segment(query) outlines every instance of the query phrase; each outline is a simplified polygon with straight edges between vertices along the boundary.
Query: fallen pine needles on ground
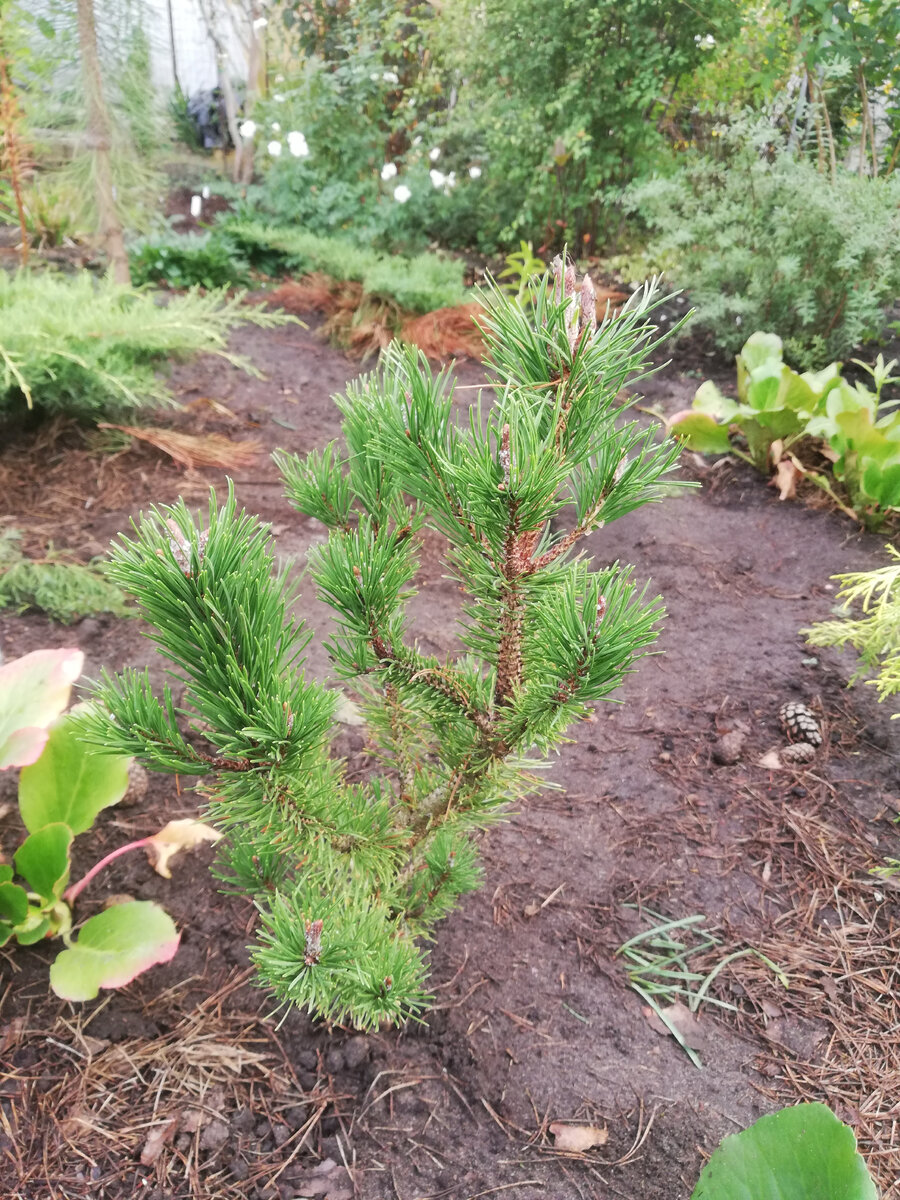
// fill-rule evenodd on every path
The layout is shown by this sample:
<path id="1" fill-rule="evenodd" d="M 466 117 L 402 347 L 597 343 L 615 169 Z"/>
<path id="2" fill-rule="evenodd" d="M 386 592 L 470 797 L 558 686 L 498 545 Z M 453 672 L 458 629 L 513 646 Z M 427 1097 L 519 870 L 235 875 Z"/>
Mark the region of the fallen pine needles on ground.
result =
<path id="1" fill-rule="evenodd" d="M 186 468 L 193 469 L 206 467 L 239 470 L 252 465 L 263 448 L 262 443 L 257 440 L 236 441 L 217 433 L 198 435 L 184 433 L 169 429 L 131 426 L 100 422 L 98 428 L 115 430 L 155 447 Z"/>
<path id="2" fill-rule="evenodd" d="M 338 346 L 359 357 L 365 357 L 384 348 L 394 336 L 419 348 L 431 359 L 443 360 L 452 357 L 482 358 L 484 351 L 484 341 L 477 318 L 485 311 L 478 302 L 443 307 L 421 315 L 402 309 L 388 298 L 367 295 L 361 282 L 337 280 L 321 272 L 314 272 L 282 284 L 267 296 L 267 300 L 293 314 L 321 313 L 326 316 L 321 332 Z"/>
<path id="3" fill-rule="evenodd" d="M 0 1183 L 11 1164 L 23 1196 L 30 1187 L 69 1196 L 81 1184 L 100 1197 L 118 1185 L 135 1196 L 151 1186 L 175 1200 L 240 1200 L 281 1172 L 288 1160 L 308 1156 L 295 1164 L 300 1171 L 308 1162 L 314 1133 L 325 1108 L 339 1098 L 320 1085 L 311 1093 L 303 1093 L 283 1052 L 272 1022 L 257 1012 L 224 1012 L 222 1001 L 247 979 L 244 973 L 180 1017 L 172 1029 L 153 1038 L 136 1037 L 117 1042 L 91 1036 L 92 1014 L 60 1019 L 46 1029 L 20 1018 L 7 1025 L 0 1040 L 0 1055 L 10 1064 L 17 1055 L 28 1061 L 28 1047 L 56 1049 L 50 1086 L 26 1067 L 4 1070 L 4 1096 L 11 1100 L 7 1132 L 10 1142 L 0 1163 Z M 260 1121 L 282 1134 L 264 1138 L 257 1132 Z"/>
<path id="4" fill-rule="evenodd" d="M 831 819 L 825 800 L 796 806 L 746 788 L 745 800 L 753 809 L 754 833 L 744 841 L 746 860 L 770 865 L 763 902 L 766 921 L 757 946 L 789 975 L 790 987 L 773 997 L 771 976 L 759 961 L 746 957 L 731 967 L 754 1012 L 754 1033 L 767 1043 L 758 1066 L 770 1082 L 763 1092 L 774 1101 L 825 1100 L 853 1129 L 884 1200 L 900 1198 L 900 970 L 900 895 L 894 882 L 871 875 L 889 850 L 874 848 L 871 830 L 848 811 L 841 812 L 840 825 Z M 899 842 L 893 829 L 879 843 Z"/>

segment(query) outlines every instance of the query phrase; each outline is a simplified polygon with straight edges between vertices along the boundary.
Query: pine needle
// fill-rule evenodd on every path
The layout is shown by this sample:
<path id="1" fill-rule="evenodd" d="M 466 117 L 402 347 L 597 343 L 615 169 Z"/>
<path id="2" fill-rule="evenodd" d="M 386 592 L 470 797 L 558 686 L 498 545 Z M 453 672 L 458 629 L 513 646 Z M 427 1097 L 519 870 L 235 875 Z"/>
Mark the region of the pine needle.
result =
<path id="1" fill-rule="evenodd" d="M 168 429 L 130 426 L 101 422 L 97 428 L 116 430 L 156 447 L 175 461 L 189 469 L 205 467 L 238 470 L 252 465 L 263 448 L 263 444 L 258 440 L 236 442 L 221 434 L 192 435 Z"/>

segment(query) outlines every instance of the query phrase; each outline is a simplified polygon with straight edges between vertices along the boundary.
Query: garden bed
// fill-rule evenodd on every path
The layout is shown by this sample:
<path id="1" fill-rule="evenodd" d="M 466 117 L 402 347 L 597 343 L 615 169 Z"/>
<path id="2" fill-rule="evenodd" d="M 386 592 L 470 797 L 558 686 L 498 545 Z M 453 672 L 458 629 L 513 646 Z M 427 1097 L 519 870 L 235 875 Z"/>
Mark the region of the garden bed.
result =
<path id="1" fill-rule="evenodd" d="M 121 991 L 76 1008 L 47 995 L 44 948 L 0 951 L 0 1193 L 27 1200 L 332 1196 L 367 1200 L 510 1195 L 519 1200 L 621 1196 L 652 1200 L 689 1195 L 703 1161 L 720 1139 L 770 1108 L 801 1098 L 826 1100 L 854 1128 L 886 1200 L 897 1200 L 900 954 L 897 889 L 867 871 L 900 850 L 896 826 L 900 777 L 895 728 L 867 690 L 845 691 L 851 661 L 807 647 L 797 630 L 829 615 L 835 596 L 830 574 L 878 565 L 883 545 L 834 512 L 786 503 L 743 463 L 711 464 L 685 453 L 682 470 L 703 487 L 634 513 L 590 539 L 599 560 L 628 560 L 664 597 L 669 613 L 658 649 L 626 684 L 622 706 L 604 705 L 576 731 L 551 773 L 556 785 L 482 839 L 487 884 L 442 925 L 431 958 L 436 1005 L 421 1024 L 365 1037 L 290 1014 L 281 1024 L 248 972 L 249 904 L 219 895 L 204 850 L 193 851 L 166 882 L 133 856 L 113 863 L 78 905 L 86 917 L 114 893 L 160 900 L 184 932 L 178 955 Z M 204 504 L 208 483 L 224 486 L 224 471 L 182 471 L 147 445 L 104 457 L 71 426 L 16 434 L 0 454 L 5 509 L 32 554 L 53 542 L 86 560 L 152 502 Z M 230 344 L 267 372 L 260 382 L 213 358 L 175 369 L 172 383 L 186 409 L 171 425 L 305 452 L 338 436 L 340 415 L 330 399 L 360 367 L 298 326 L 239 330 Z M 694 964 L 706 974 L 729 954 L 752 946 L 788 974 L 789 989 L 755 956 L 739 958 L 719 972 L 713 990 L 735 1013 L 704 1005 L 690 1037 L 704 1064 L 699 1071 L 672 1038 L 652 1025 L 615 949 L 658 917 L 701 915 L 719 943 Z M 0 613 L 0 648 L 7 658 L 44 646 L 80 646 L 88 676 L 129 665 L 160 670 L 134 621 L 98 617 L 64 629 L 38 615 Z M 84 840 L 92 858 L 197 810 L 195 795 L 160 775 L 138 801 L 108 812 Z M 238 501 L 274 525 L 280 552 L 302 560 L 324 529 L 290 509 L 266 454 L 235 474 Z M 456 586 L 443 576 L 436 544 L 426 541 L 413 627 L 426 654 L 455 652 Z M 754 764 L 783 739 L 776 713 L 786 699 L 807 702 L 824 722 L 825 745 L 807 769 L 768 771 Z M 712 362 L 724 386 L 733 372 L 698 350 L 644 385 L 647 401 L 671 412 L 686 407 Z M 549 1125 L 560 1120 L 607 1127 L 606 1143 L 580 1155 L 558 1151 Z M 348 724 L 338 742 L 352 772 L 368 768 L 363 730 Z M 300 610 L 322 632 L 328 613 L 302 582 Z M 736 729 L 747 734 L 737 761 L 723 765 L 721 735 Z M 8 857 L 19 834 L 12 811 L 0 819 L 0 846 Z M 318 638 L 310 648 L 310 670 L 325 678 L 328 662 Z M 483 374 L 471 363 L 460 369 L 462 384 L 478 384 Z M 0 776 L 0 810 L 12 797 L 13 779 Z"/>

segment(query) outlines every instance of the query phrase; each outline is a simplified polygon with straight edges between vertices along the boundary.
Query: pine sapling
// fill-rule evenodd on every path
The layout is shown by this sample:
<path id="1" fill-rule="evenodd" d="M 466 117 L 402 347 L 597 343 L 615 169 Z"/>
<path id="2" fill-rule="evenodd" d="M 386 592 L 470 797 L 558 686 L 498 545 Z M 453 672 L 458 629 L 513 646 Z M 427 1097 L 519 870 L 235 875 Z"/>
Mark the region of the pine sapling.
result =
<path id="1" fill-rule="evenodd" d="M 137 599 L 177 683 L 154 695 L 148 674 L 131 671 L 99 683 L 87 733 L 112 751 L 136 755 L 152 769 L 202 777 L 211 820 L 224 832 L 217 871 L 229 886 L 253 897 L 261 919 L 254 957 L 260 979 L 284 1002 L 364 1028 L 413 1016 L 427 1005 L 425 958 L 421 943 L 481 877 L 474 836 L 538 785 L 538 772 L 569 726 L 614 691 L 655 638 L 663 609 L 617 564 L 593 570 L 579 551 L 582 539 L 618 517 L 664 495 L 679 447 L 618 417 L 615 401 L 623 386 L 646 371 L 658 336 L 650 314 L 658 302 L 655 281 L 636 293 L 624 310 L 596 324 L 593 287 L 560 262 L 520 300 L 489 291 L 487 336 L 495 386 L 481 394 L 464 424 L 453 420 L 453 380 L 446 371 L 435 375 L 419 352 L 395 342 L 384 354 L 378 371 L 358 378 L 340 399 L 344 438 L 306 456 L 276 455 L 293 506 L 329 527 L 328 541 L 310 556 L 311 577 L 336 618 L 327 648 L 336 673 L 362 696 L 374 766 L 365 782 L 350 781 L 342 761 L 328 753 L 338 693 L 304 677 L 300 659 L 310 636 L 287 610 L 293 594 L 263 525 L 237 508 L 232 490 L 221 509 L 211 497 L 207 527 L 201 530 L 183 503 L 149 513 L 115 549 L 110 575 Z M 407 632 L 421 533 L 426 526 L 444 536 L 447 566 L 466 597 L 458 632 L 467 652 L 445 660 L 423 654 Z"/>

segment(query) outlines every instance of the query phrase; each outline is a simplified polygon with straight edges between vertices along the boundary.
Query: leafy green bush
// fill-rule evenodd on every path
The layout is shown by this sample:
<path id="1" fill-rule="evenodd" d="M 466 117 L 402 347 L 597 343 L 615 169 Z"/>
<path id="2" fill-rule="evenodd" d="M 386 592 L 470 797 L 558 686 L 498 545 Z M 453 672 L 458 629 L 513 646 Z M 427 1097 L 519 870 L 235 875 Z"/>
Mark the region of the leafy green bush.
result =
<path id="1" fill-rule="evenodd" d="M 143 239 L 129 247 L 129 261 L 133 286 L 162 283 L 174 289 L 185 289 L 197 286 L 207 290 L 239 286 L 249 282 L 248 264 L 241 256 L 232 242 L 220 231 L 195 235 L 173 235 Z"/>
<path id="2" fill-rule="evenodd" d="M 742 453 L 730 442 L 729 426 L 736 426 L 747 441 L 750 461 L 762 472 L 777 466 L 792 485 L 794 475 L 807 477 L 831 493 L 826 477 L 806 469 L 790 450 L 801 438 L 822 438 L 833 474 L 846 488 L 852 508 L 849 512 L 871 528 L 878 528 L 893 510 L 900 509 L 900 406 L 882 413 L 882 391 L 886 384 L 898 382 L 890 373 L 896 362 L 886 364 L 880 354 L 873 369 L 853 360 L 873 377 L 874 393 L 859 382 L 852 386 L 841 374 L 841 363 L 833 363 L 821 371 L 798 374 L 782 361 L 782 342 L 776 335 L 758 332 L 749 338 L 738 357 L 738 402 L 727 397 L 709 380 L 698 389 L 692 409 L 674 415 L 668 423 L 673 433 L 701 453 Z"/>
<path id="3" fill-rule="evenodd" d="M 299 273 L 321 272 L 337 280 L 361 282 L 365 294 L 394 301 L 402 308 L 419 313 L 426 313 L 442 307 L 460 304 L 465 298 L 462 263 L 433 254 L 423 254 L 410 258 L 387 256 L 362 248 L 344 239 L 324 237 L 293 228 L 271 227 L 259 222 L 230 221 L 222 227 L 252 264 L 272 274 L 288 271 Z"/>
<path id="4" fill-rule="evenodd" d="M 880 702 L 900 693 L 900 552 L 889 543 L 885 549 L 895 562 L 870 571 L 842 574 L 835 577 L 840 585 L 837 597 L 848 614 L 857 604 L 863 616 L 822 622 L 802 631 L 810 643 L 820 646 L 851 646 L 860 656 L 860 667 L 851 679 L 851 683 L 869 671 L 877 671 L 877 678 L 868 682 L 877 688 Z"/>
<path id="5" fill-rule="evenodd" d="M 91 277 L 86 271 L 73 277 L 21 272 L 11 277 L 0 271 L 0 417 L 33 407 L 49 412 L 64 412 L 87 419 L 144 406 L 172 404 L 171 394 L 155 371 L 169 361 L 196 353 L 214 353 L 249 371 L 255 370 L 247 360 L 227 350 L 228 333 L 245 322 L 272 328 L 292 319 L 283 314 L 243 305 L 241 295 L 229 296 L 218 290 L 202 295 L 193 290 L 160 304 L 155 297 Z"/>
<path id="6" fill-rule="evenodd" d="M 710 45 L 723 46 L 740 29 L 740 6 L 720 0 L 699 5 L 659 3 L 655 0 L 555 0 L 551 20 L 545 0 L 459 0 L 443 7 L 436 34 L 444 49 L 437 55 L 459 97 L 444 119 L 433 123 L 433 135 L 447 145 L 446 162 L 458 171 L 474 160 L 484 164 L 479 200 L 481 224 L 475 229 L 483 249 L 509 246 L 523 238 L 582 246 L 586 238 L 602 244 L 619 189 L 635 177 L 643 177 L 669 156 L 658 121 L 674 83 L 712 55 Z"/>
<path id="7" fill-rule="evenodd" d="M 747 329 L 779 329 L 788 360 L 803 368 L 817 367 L 844 355 L 866 337 L 877 335 L 884 325 L 884 312 L 900 292 L 900 255 L 885 250 L 900 243 L 900 178 L 868 179 L 841 170 L 832 183 L 811 164 L 778 148 L 782 134 L 740 122 L 726 135 L 727 152 L 719 158 L 696 158 L 671 178 L 650 180 L 630 193 L 629 205 L 641 214 L 655 236 L 648 250 L 653 257 L 676 256 L 674 272 L 697 306 L 696 323 L 710 330 L 722 350 L 739 350 Z"/>
<path id="8" fill-rule="evenodd" d="M 653 288 L 644 288 L 618 316 L 596 328 L 593 289 L 588 280 L 578 301 L 572 268 L 552 284 L 542 279 L 526 305 L 494 293 L 488 335 L 499 383 L 487 412 L 477 403 L 459 426 L 453 420 L 452 381 L 411 348 L 393 344 L 377 372 L 354 381 L 340 400 L 347 451 L 334 444 L 307 457 L 278 456 L 292 504 L 331 530 L 310 566 L 320 595 L 335 611 L 336 625 L 327 646 L 337 673 L 365 696 L 369 736 L 378 749 L 379 769 L 365 782 L 350 782 L 328 746 L 337 696 L 303 676 L 297 663 L 307 636 L 287 611 L 289 595 L 264 525 L 237 509 L 232 492 L 221 510 L 211 497 L 208 528 L 200 529 L 183 503 L 149 514 L 115 552 L 111 575 L 137 597 L 161 654 L 180 671 L 186 687 L 181 709 L 193 735 L 181 731 L 168 687 L 157 698 L 146 675 L 133 672 L 102 682 L 87 734 L 109 752 L 139 754 L 153 770 L 210 776 L 211 813 L 226 832 L 222 877 L 256 900 L 263 926 L 254 961 L 281 1001 L 367 1028 L 414 1014 L 425 1005 L 425 959 L 417 943 L 481 878 L 472 833 L 496 821 L 506 804 L 537 786 L 537 770 L 572 722 L 613 691 L 655 636 L 660 609 L 618 564 L 592 571 L 576 546 L 593 530 L 664 494 L 678 447 L 617 418 L 616 397 L 626 380 L 646 369 L 656 337 Z M 467 653 L 450 662 L 424 656 L 407 638 L 407 608 L 418 566 L 419 532 L 425 523 L 447 539 L 447 565 L 469 598 L 461 622 Z"/>
<path id="9" fill-rule="evenodd" d="M 696 322 L 709 329 L 724 351 L 738 351 L 748 329 L 778 329 L 789 361 L 807 370 L 842 357 L 858 343 L 882 331 L 885 309 L 900 293 L 900 256 L 886 251 L 900 242 L 900 176 L 872 179 L 840 170 L 833 183 L 810 163 L 780 148 L 783 134 L 744 120 L 724 132 L 721 157 L 695 157 L 673 176 L 644 183 L 631 191 L 626 203 L 643 217 L 654 235 L 649 248 L 652 257 L 675 256 L 677 281 L 687 288 L 697 309 Z"/>
<path id="10" fill-rule="evenodd" d="M 587 7 L 572 0 L 557 0 L 548 24 L 546 6 L 536 0 L 457 0 L 442 5 L 411 4 L 396 0 L 357 0 L 351 5 L 313 0 L 300 21 L 291 10 L 289 36 L 298 43 L 273 94 L 253 107 L 252 127 L 263 182 L 248 190 L 246 216 L 354 239 L 361 244 L 412 253 L 431 243 L 495 252 L 525 239 L 571 245 L 602 238 L 622 184 L 652 169 L 669 150 L 659 122 L 675 84 L 716 53 L 741 27 L 736 5 L 717 0 L 699 7 L 659 5 L 658 0 L 597 0 Z"/>
<path id="11" fill-rule="evenodd" d="M 435 309 L 462 303 L 465 299 L 462 277 L 462 264 L 458 261 L 441 258 L 434 254 L 424 253 L 409 259 L 397 257 L 381 258 L 367 268 L 362 278 L 364 293 L 393 300 L 402 308 L 417 313 L 426 313 Z"/>

